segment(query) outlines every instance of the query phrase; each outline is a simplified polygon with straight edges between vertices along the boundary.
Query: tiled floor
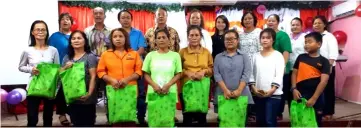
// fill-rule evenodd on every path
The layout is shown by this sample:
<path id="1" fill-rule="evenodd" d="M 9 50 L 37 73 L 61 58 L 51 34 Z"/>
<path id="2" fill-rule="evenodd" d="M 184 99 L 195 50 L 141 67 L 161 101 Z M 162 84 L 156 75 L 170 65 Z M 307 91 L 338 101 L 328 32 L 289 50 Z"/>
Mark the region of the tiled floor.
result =
<path id="1" fill-rule="evenodd" d="M 337 100 L 336 105 L 336 113 L 334 116 L 335 119 L 340 120 L 361 120 L 361 114 L 355 116 L 345 117 L 346 116 L 352 115 L 354 114 L 361 113 L 361 105 L 343 101 L 341 100 Z M 18 115 L 18 121 L 16 121 L 15 116 L 2 111 L 1 116 L 1 126 L 26 126 L 27 122 L 27 118 L 25 114 Z M 96 124 L 99 125 L 105 125 L 106 121 L 106 117 L 105 114 L 104 107 L 100 106 L 98 106 L 97 111 L 97 120 Z M 209 122 L 216 122 L 216 118 L 217 116 L 218 115 L 213 112 L 213 108 L 211 108 L 207 116 L 208 123 Z M 61 126 L 59 122 L 58 117 L 54 111 L 53 122 L 53 126 Z M 285 122 L 289 120 L 288 114 L 288 109 L 285 109 L 284 118 L 283 122 Z M 177 111 L 176 117 L 182 121 L 182 116 L 181 111 Z M 39 121 L 38 126 L 42 126 L 42 113 L 40 113 L 39 116 Z M 342 119 L 337 119 L 340 118 Z"/>

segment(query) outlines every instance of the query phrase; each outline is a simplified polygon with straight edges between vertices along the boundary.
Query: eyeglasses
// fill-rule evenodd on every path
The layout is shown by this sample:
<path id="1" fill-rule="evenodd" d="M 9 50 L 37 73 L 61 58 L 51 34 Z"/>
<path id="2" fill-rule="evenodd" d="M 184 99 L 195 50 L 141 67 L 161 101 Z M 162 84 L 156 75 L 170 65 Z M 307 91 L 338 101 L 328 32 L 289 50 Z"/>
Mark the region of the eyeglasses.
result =
<path id="1" fill-rule="evenodd" d="M 43 33 L 46 32 L 46 29 L 34 29 L 34 31 L 38 33 L 41 32 Z"/>
<path id="2" fill-rule="evenodd" d="M 232 41 L 237 40 L 237 38 L 226 38 L 225 41 Z"/>

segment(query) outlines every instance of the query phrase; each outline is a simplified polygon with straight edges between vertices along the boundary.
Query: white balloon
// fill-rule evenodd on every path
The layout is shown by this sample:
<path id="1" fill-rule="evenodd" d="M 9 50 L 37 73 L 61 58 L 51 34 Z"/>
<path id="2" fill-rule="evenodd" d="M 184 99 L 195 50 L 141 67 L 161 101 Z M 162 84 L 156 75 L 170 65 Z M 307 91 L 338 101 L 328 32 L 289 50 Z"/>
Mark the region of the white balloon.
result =
<path id="1" fill-rule="evenodd" d="M 26 99 L 27 95 L 27 94 L 26 90 L 25 90 L 21 88 L 18 88 L 14 89 L 14 90 L 20 93 L 22 97 L 22 100 L 20 101 L 24 101 Z"/>

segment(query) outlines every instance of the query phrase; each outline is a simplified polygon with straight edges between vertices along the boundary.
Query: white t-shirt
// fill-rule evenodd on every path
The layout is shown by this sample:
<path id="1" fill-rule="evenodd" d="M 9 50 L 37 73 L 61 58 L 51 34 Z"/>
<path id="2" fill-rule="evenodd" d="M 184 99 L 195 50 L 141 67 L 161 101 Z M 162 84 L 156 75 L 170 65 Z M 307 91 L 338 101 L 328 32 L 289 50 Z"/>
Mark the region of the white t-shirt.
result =
<path id="1" fill-rule="evenodd" d="M 292 53 L 290 53 L 290 57 L 289 60 L 291 64 L 291 69 L 293 69 L 293 66 L 297 58 L 300 54 L 306 53 L 305 48 L 304 50 L 305 42 L 305 38 L 304 38 L 306 34 L 304 33 L 300 33 L 296 36 L 294 37 L 293 38 L 292 33 L 288 36 L 291 37 L 291 43 L 292 49 Z"/>
<path id="2" fill-rule="evenodd" d="M 249 84 L 255 83 L 256 88 L 265 91 L 269 91 L 272 87 L 272 85 L 277 86 L 278 86 L 278 88 L 273 95 L 282 95 L 283 93 L 282 89 L 283 87 L 283 78 L 285 67 L 284 59 L 282 54 L 275 50 L 268 56 L 262 56 L 260 52 L 254 54 L 252 61 L 253 61 L 252 66 L 253 71 L 251 75 L 249 83 L 251 83 Z"/>

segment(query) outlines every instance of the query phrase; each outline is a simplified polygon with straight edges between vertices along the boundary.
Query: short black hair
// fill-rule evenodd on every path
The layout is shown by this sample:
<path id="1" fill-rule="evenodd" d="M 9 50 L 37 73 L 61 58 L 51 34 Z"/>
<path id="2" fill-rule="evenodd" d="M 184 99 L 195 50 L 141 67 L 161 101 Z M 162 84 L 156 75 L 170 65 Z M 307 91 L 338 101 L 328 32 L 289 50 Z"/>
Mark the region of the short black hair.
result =
<path id="1" fill-rule="evenodd" d="M 118 14 L 117 16 L 118 20 L 119 21 L 120 21 L 120 17 L 121 13 L 125 12 L 130 14 L 131 18 L 131 20 L 133 20 L 133 16 L 131 12 L 127 10 L 121 10 Z"/>
<path id="2" fill-rule="evenodd" d="M 168 12 L 166 8 L 162 7 L 158 7 L 156 11 L 157 13 L 158 10 L 162 10 L 166 12 L 167 15 L 168 13 Z"/>
<path id="3" fill-rule="evenodd" d="M 65 16 L 69 17 L 69 18 L 71 22 L 72 25 L 74 21 L 73 20 L 72 15 L 71 17 L 70 13 L 66 12 L 65 13 L 61 13 L 59 16 L 58 22 L 59 26 L 59 29 L 61 24 L 61 19 L 65 17 Z"/>
<path id="4" fill-rule="evenodd" d="M 200 26 L 196 25 L 192 25 L 188 27 L 187 30 L 187 38 L 189 35 L 191 30 L 195 30 L 194 29 L 199 31 L 201 37 L 203 38 L 202 29 Z"/>
<path id="5" fill-rule="evenodd" d="M 266 33 L 270 35 L 271 35 L 271 36 L 273 40 L 273 44 L 271 45 L 274 45 L 276 40 L 276 34 L 275 30 L 274 30 L 271 28 L 264 28 L 266 29 L 262 30 L 259 37 L 261 41 L 261 39 L 263 34 Z"/>
<path id="6" fill-rule="evenodd" d="M 328 22 L 325 16 L 317 15 L 319 16 L 314 17 L 312 24 L 314 23 L 316 19 L 320 19 L 324 24 L 325 25 L 324 30 L 327 30 L 328 26 Z"/>
<path id="7" fill-rule="evenodd" d="M 257 26 L 257 21 L 258 23 L 257 18 L 256 16 L 253 12 L 249 11 L 245 13 L 244 13 L 241 20 L 241 24 L 244 28 L 245 27 L 244 22 L 243 22 L 245 18 L 246 15 L 249 14 L 253 17 L 254 28 L 255 27 Z"/>
<path id="8" fill-rule="evenodd" d="M 170 38 L 170 34 L 168 30 L 166 29 L 157 29 L 155 32 L 155 39 L 157 39 L 157 37 L 160 32 L 164 32 L 169 40 Z"/>
<path id="9" fill-rule="evenodd" d="M 297 17 L 296 17 L 292 19 L 291 22 L 292 24 L 292 21 L 296 20 L 300 22 L 301 26 L 303 26 L 303 22 L 302 19 L 301 19 Z"/>
<path id="10" fill-rule="evenodd" d="M 236 37 L 236 39 L 239 39 L 239 35 L 237 31 L 234 29 L 229 29 L 231 30 L 227 30 L 224 35 L 228 34 L 229 33 L 234 33 L 234 34 Z"/>
<path id="11" fill-rule="evenodd" d="M 278 24 L 279 22 L 280 24 L 280 17 L 276 14 L 273 14 L 269 15 L 267 19 L 271 17 L 272 16 L 274 16 L 276 19 Z"/>
<path id="12" fill-rule="evenodd" d="M 311 38 L 315 39 L 316 42 L 322 44 L 323 39 L 321 38 L 323 38 L 322 34 L 321 34 L 318 32 L 312 32 L 310 33 L 306 35 L 305 34 L 305 38 Z"/>

